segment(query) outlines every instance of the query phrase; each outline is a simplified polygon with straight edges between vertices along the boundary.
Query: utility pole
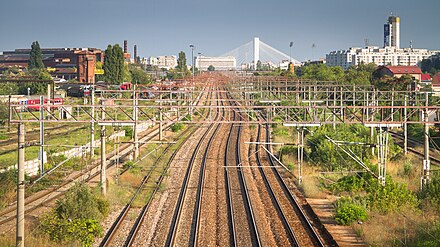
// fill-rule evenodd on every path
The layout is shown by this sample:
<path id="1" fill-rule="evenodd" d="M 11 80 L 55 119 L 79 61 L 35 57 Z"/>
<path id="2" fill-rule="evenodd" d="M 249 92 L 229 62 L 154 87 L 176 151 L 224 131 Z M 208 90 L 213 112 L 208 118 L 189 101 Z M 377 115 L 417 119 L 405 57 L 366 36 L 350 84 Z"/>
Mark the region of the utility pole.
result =
<path id="1" fill-rule="evenodd" d="M 298 147 L 297 152 L 298 170 L 298 183 L 301 184 L 302 182 L 302 168 L 304 153 L 304 130 L 302 127 L 297 130 L 297 145 Z"/>
<path id="2" fill-rule="evenodd" d="M 104 124 L 101 127 L 101 169 L 100 178 L 101 192 L 103 196 L 106 196 L 106 145 L 105 141 L 106 137 L 106 128 Z M 102 113 L 102 120 L 105 120 L 105 113 L 104 108 L 103 106 Z M 104 104 L 104 102 L 101 103 Z"/>
<path id="3" fill-rule="evenodd" d="M 405 94 L 404 103 L 404 136 L 404 152 L 406 156 L 408 153 L 408 132 L 407 115 L 407 101 L 408 95 Z"/>
<path id="4" fill-rule="evenodd" d="M 16 247 L 24 247 L 24 226 L 25 228 L 24 219 L 24 206 L 25 200 L 24 202 L 25 196 L 25 142 L 25 126 L 21 121 L 18 125 L 18 169 L 17 192 L 17 210 L 16 233 Z"/>
<path id="5" fill-rule="evenodd" d="M 133 85 L 133 112 L 134 124 L 133 128 L 134 142 L 134 148 L 133 159 L 136 161 L 138 159 L 139 153 L 139 148 L 138 133 L 137 120 L 138 116 L 138 112 L 137 103 L 138 105 L 136 89 L 136 85 L 137 84 Z"/>
<path id="6" fill-rule="evenodd" d="M 163 140 L 163 125 L 162 120 L 163 122 L 162 109 L 162 94 L 160 94 L 159 105 L 160 105 L 159 110 L 159 139 L 160 141 Z"/>
<path id="7" fill-rule="evenodd" d="M 43 123 L 44 117 L 44 96 L 40 96 L 40 157 L 39 155 L 40 161 L 40 177 L 43 176 L 44 172 L 44 121 Z"/>
<path id="8" fill-rule="evenodd" d="M 94 151 L 95 133 L 95 120 L 94 122 L 95 114 L 95 110 L 94 106 L 95 102 L 95 85 L 92 86 L 91 97 L 91 106 L 92 104 L 91 111 L 91 117 L 92 119 L 91 126 L 90 150 L 90 158 L 92 159 L 94 155 Z"/>
<path id="9" fill-rule="evenodd" d="M 195 84 L 194 81 L 194 52 L 195 46 L 191 44 L 190 44 L 192 60 L 192 81 L 191 85 L 192 87 L 191 94 L 190 111 L 190 116 L 192 120 L 193 108 L 193 101 Z"/>
<path id="10" fill-rule="evenodd" d="M 429 119 L 428 114 L 428 108 L 427 108 L 429 104 L 428 101 L 428 94 L 426 91 L 425 96 L 425 103 L 426 107 L 424 110 L 424 138 L 424 151 L 423 170 L 422 185 L 422 189 L 426 186 L 430 178 L 430 167 L 429 146 L 429 127 L 428 123 Z"/>
<path id="11" fill-rule="evenodd" d="M 11 95 L 9 92 L 8 103 L 8 130 L 7 130 L 9 134 L 11 130 L 11 128 L 10 130 L 11 124 L 12 111 L 11 106 Z"/>

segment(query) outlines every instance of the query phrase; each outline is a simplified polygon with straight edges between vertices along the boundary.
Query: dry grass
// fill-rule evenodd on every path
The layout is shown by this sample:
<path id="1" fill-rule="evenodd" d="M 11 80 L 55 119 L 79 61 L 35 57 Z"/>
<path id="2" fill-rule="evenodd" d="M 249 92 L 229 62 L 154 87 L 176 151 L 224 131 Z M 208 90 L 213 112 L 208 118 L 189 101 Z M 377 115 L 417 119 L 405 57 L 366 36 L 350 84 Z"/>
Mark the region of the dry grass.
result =
<path id="1" fill-rule="evenodd" d="M 45 247 L 60 246 L 60 243 L 58 243 L 51 241 L 48 237 L 28 230 L 29 228 L 30 227 L 26 226 L 25 231 L 25 244 L 23 244 L 27 247 Z M 15 246 L 15 231 L 11 232 L 6 235 L 0 235 L 0 247 L 11 247 Z M 81 246 L 79 245 L 71 244 L 68 246 Z"/>
<path id="2" fill-rule="evenodd" d="M 361 225 L 356 224 L 352 227 L 372 246 L 405 246 L 411 239 L 417 239 L 417 232 L 420 231 L 422 226 L 428 222 L 432 222 L 436 218 L 435 214 L 428 213 L 422 214 L 422 212 L 411 209 L 404 209 L 398 213 L 390 213 L 386 215 L 382 215 L 370 212 L 369 216 L 369 220 Z M 425 217 L 429 215 L 429 218 Z"/>

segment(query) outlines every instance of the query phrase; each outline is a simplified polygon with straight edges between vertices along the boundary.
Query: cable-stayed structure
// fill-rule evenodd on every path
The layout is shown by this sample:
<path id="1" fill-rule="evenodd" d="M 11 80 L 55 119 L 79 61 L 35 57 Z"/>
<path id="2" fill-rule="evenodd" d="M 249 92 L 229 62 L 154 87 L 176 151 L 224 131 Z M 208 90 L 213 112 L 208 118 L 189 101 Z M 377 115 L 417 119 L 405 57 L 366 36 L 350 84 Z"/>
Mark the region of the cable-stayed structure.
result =
<path id="1" fill-rule="evenodd" d="M 259 61 L 263 63 L 270 63 L 276 65 L 284 61 L 290 61 L 296 65 L 298 65 L 301 63 L 295 59 L 290 57 L 282 52 L 259 40 L 259 38 L 254 38 L 254 40 L 240 46 L 222 55 L 222 57 L 231 56 L 236 57 L 237 66 L 244 64 L 250 64 L 255 65 Z"/>

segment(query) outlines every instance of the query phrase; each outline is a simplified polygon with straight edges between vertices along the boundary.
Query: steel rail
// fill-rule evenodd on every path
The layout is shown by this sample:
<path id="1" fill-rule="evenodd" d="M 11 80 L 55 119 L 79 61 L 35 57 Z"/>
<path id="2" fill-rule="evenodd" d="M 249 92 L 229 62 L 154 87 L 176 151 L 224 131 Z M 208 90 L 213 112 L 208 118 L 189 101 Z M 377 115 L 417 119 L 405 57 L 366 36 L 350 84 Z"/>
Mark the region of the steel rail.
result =
<path id="1" fill-rule="evenodd" d="M 70 179 L 38 195 L 33 198 L 29 198 L 25 203 L 26 205 L 36 201 L 52 193 L 57 191 L 61 191 L 60 189 L 71 183 L 78 181 L 81 177 L 89 173 L 94 169 L 98 168 L 100 164 L 100 160 L 96 160 L 92 163 L 93 165 Z M 54 200 L 58 198 L 65 193 L 63 192 L 30 208 L 25 209 L 25 214 L 33 211 L 47 203 Z M 133 147 L 132 145 L 128 144 L 122 146 L 122 150 L 119 152 L 120 158 L 124 158 L 128 156 Z M 111 157 L 108 158 L 109 162 L 106 169 L 112 168 L 116 163 L 116 159 L 112 159 L 117 156 L 114 151 L 110 153 Z M 156 128 L 147 133 L 143 135 L 140 139 L 146 138 L 143 142 L 150 140 L 159 134 L 157 133 L 148 137 L 152 133 L 158 128 Z M 0 212 L 0 218 L 16 210 L 16 204 L 7 209 Z M 0 220 L 0 225 L 16 219 L 16 215 L 10 216 Z M 87 182 L 99 175 L 100 171 L 99 170 L 92 174 L 86 179 L 83 181 Z"/>
<path id="2" fill-rule="evenodd" d="M 128 246 L 132 246 L 142 224 L 144 220 L 145 216 L 149 209 L 154 198 L 157 193 L 168 170 L 172 162 L 177 154 L 177 150 L 180 150 L 183 145 L 189 140 L 189 136 L 193 135 L 197 129 L 198 128 L 195 128 L 185 141 L 181 142 L 179 146 L 175 152 L 172 155 L 168 161 L 162 173 L 159 177 L 156 182 L 156 185 L 150 197 L 147 202 L 143 207 L 132 228 L 131 229 L 123 246 L 128 247 Z M 200 101 L 199 97 L 196 101 L 197 105 Z"/>
<path id="3" fill-rule="evenodd" d="M 292 207 L 297 213 L 300 219 L 303 224 L 303 226 L 307 228 L 311 238 L 315 241 L 314 246 L 325 246 L 319 235 L 315 230 L 310 221 L 307 217 L 304 211 L 285 183 L 277 169 L 274 166 L 274 162 L 272 156 L 266 151 L 268 158 L 269 163 L 271 164 L 272 168 L 271 168 L 275 175 L 279 184 L 283 190 Z M 270 137 L 269 125 L 265 123 L 266 133 L 266 142 L 269 143 Z M 270 150 L 270 145 L 266 144 L 267 150 Z"/>
<path id="4" fill-rule="evenodd" d="M 259 155 L 259 144 L 256 144 L 255 151 L 255 155 L 258 167 L 259 170 L 262 176 L 264 183 L 271 198 L 274 206 L 288 234 L 288 237 L 292 245 L 292 246 L 296 246 L 298 247 L 300 246 L 298 240 L 295 235 L 290 224 L 289 223 L 285 214 L 276 196 L 272 187 L 262 166 Z M 258 125 L 257 142 L 260 142 L 261 129 L 261 125 Z"/>
<path id="5" fill-rule="evenodd" d="M 200 226 L 200 218 L 202 205 L 203 191 L 205 176 L 206 165 L 210 148 L 213 141 L 219 130 L 221 126 L 219 123 L 217 126 L 209 140 L 202 160 L 200 173 L 198 185 L 197 189 L 196 202 L 194 210 L 193 219 L 191 230 L 190 238 L 190 242 L 193 246 L 197 246 L 199 236 Z M 221 115 L 224 116 L 224 109 Z M 218 118 L 218 112 L 216 118 Z"/>
<path id="6" fill-rule="evenodd" d="M 167 146 L 157 158 L 154 163 L 154 165 L 150 168 L 148 172 L 144 177 L 141 182 L 134 194 L 131 198 L 129 202 L 125 205 L 123 209 L 114 222 L 104 237 L 99 246 L 101 247 L 108 246 L 116 233 L 118 231 L 119 227 L 124 220 L 130 209 L 132 204 L 139 194 L 147 181 L 150 179 L 151 175 L 158 165 L 160 160 L 168 151 L 171 148 L 172 144 L 168 144 Z M 191 129 L 189 128 L 179 135 L 179 137 L 185 136 Z M 182 142 L 182 143 L 186 142 L 190 135 Z M 176 152 L 180 149 L 182 145 L 179 145 L 178 149 L 174 152 Z M 195 129 L 191 132 L 194 133 Z"/>
<path id="7" fill-rule="evenodd" d="M 240 146 L 240 142 L 242 129 L 242 125 L 239 125 L 237 131 L 236 147 L 235 152 L 236 160 L 236 164 L 238 167 L 237 171 L 239 179 L 240 187 L 241 192 L 245 206 L 248 222 L 251 234 L 252 244 L 254 246 L 261 246 L 260 238 L 259 235 L 254 215 L 247 188 L 246 183 L 241 165 Z M 234 117 L 237 117 L 235 111 L 234 112 Z M 230 128 L 232 129 L 235 127 L 233 126 Z M 241 119 L 241 114 L 240 117 Z"/>
<path id="8" fill-rule="evenodd" d="M 188 167 L 185 174 L 179 195 L 174 212 L 169 230 L 165 244 L 165 246 L 169 246 L 173 245 L 175 240 L 181 216 L 184 201 L 186 197 L 189 181 L 189 179 L 193 169 L 192 170 L 195 160 L 204 140 L 208 134 L 214 126 L 212 123 L 203 134 L 198 142 L 192 155 L 189 162 Z"/>

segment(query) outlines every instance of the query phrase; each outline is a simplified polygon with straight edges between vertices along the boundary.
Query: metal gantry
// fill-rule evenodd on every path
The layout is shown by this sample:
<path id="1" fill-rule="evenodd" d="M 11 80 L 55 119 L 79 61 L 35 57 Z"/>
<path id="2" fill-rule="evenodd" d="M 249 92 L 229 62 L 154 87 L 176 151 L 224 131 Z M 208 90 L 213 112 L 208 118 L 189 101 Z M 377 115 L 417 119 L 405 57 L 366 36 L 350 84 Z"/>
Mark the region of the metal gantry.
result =
<path id="1" fill-rule="evenodd" d="M 101 126 L 101 188 L 105 194 L 105 126 L 134 126 L 134 159 L 138 158 L 137 124 L 147 121 L 158 123 L 162 133 L 162 124 L 167 124 L 181 122 L 190 124 L 201 123 L 237 123 L 260 124 L 266 123 L 297 127 L 300 130 L 298 144 L 301 148 L 304 144 L 303 127 L 313 126 L 345 124 L 362 124 L 371 128 L 371 139 L 376 128 L 379 130 L 377 149 L 379 165 L 379 182 L 385 183 L 386 170 L 387 132 L 388 128 L 399 126 L 405 128 L 405 146 L 407 141 L 407 124 L 425 124 L 425 158 L 423 162 L 423 170 L 422 185 L 426 184 L 430 176 L 429 147 L 429 126 L 439 124 L 440 106 L 429 105 L 429 93 L 405 91 L 380 91 L 369 85 L 344 85 L 334 82 L 319 82 L 295 80 L 287 77 L 219 76 L 217 80 L 218 89 L 193 81 L 180 83 L 166 89 L 161 88 L 135 89 L 129 91 L 113 90 L 101 90 L 96 92 L 101 104 L 95 104 L 95 91 L 92 87 L 92 99 L 90 104 L 60 105 L 54 110 L 51 103 L 41 105 L 39 115 L 22 104 L 10 104 L 10 123 L 18 124 L 19 136 L 18 147 L 19 151 L 18 166 L 19 173 L 18 188 L 18 209 L 24 201 L 20 198 L 24 192 L 24 179 L 19 171 L 24 170 L 24 123 L 54 123 L 91 124 L 91 137 L 90 154 L 93 155 L 94 129 L 96 125 Z M 205 93 L 227 93 L 231 95 L 235 104 L 204 105 L 195 103 Z M 211 110 L 215 108 L 222 108 L 226 113 L 222 119 L 216 120 L 209 114 L 201 114 L 206 110 Z M 17 216 L 17 241 L 22 238 L 23 220 Z M 233 112 L 241 113 L 243 119 L 235 121 Z M 302 163 L 302 147 L 298 152 L 298 162 Z M 256 117 L 262 113 L 266 119 Z M 145 97 L 154 94 L 154 98 Z M 41 139 L 41 146 L 45 145 Z M 298 176 L 301 178 L 301 169 Z M 17 212 L 19 216 L 23 212 Z M 62 112 L 66 114 L 56 114 Z"/>

